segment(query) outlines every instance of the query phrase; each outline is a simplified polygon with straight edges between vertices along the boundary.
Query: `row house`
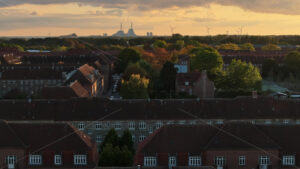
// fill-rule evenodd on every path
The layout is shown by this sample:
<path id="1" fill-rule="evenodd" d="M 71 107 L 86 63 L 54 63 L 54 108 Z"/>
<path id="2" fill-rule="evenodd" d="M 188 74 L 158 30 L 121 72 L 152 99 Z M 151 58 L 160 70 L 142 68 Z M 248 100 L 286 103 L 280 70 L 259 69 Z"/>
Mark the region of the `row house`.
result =
<path id="1" fill-rule="evenodd" d="M 202 166 L 212 166 L 218 169 L 238 169 L 245 168 L 262 169 L 297 168 L 300 164 L 299 152 L 300 148 L 298 144 L 300 140 L 298 133 L 300 130 L 300 125 L 285 126 L 271 125 L 254 125 L 250 123 L 233 122 L 220 125 L 197 125 L 193 126 L 189 125 L 184 126 L 172 125 L 163 127 L 140 143 L 135 156 L 135 164 L 147 167 L 166 167 L 173 168 L 177 166 L 199 167 Z"/>
<path id="2" fill-rule="evenodd" d="M 78 130 L 67 123 L 55 123 L 45 122 L 41 123 L 37 122 L 33 123 L 14 122 L 0 121 L 0 127 L 1 135 L 3 135 L 0 140 L 0 164 L 1 168 L 12 169 L 41 168 L 66 168 L 70 169 L 75 168 L 93 168 L 97 165 L 98 157 L 97 147 L 94 141 L 88 136 Z"/>
<path id="3" fill-rule="evenodd" d="M 48 121 L 69 122 L 75 127 L 92 137 L 99 145 L 102 142 L 105 136 L 110 129 L 114 128 L 120 136 L 123 132 L 128 128 L 131 132 L 136 146 L 142 141 L 150 135 L 154 133 L 159 129 L 164 126 L 173 124 L 178 125 L 197 125 L 201 124 L 216 125 L 221 125 L 227 122 L 245 122 L 257 125 L 269 125 L 288 126 L 300 124 L 300 100 L 288 99 L 279 99 L 271 97 L 260 97 L 256 98 L 248 97 L 241 97 L 232 99 L 200 99 L 156 100 L 112 100 L 101 98 L 77 98 L 58 100 L 53 99 L 29 100 L 0 100 L 0 107 L 1 111 L 0 118 L 12 121 L 28 122 L 37 121 L 41 122 Z"/>

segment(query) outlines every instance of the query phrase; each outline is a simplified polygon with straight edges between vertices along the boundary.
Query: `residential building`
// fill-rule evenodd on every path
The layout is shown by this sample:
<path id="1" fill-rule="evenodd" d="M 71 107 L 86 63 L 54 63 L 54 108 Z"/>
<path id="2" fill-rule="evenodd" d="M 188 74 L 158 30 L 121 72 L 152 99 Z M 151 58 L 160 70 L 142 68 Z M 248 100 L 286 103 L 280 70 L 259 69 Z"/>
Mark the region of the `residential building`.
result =
<path id="1" fill-rule="evenodd" d="M 97 147 L 95 143 L 91 138 L 67 123 L 55 122 L 56 123 L 46 122 L 41 123 L 39 122 L 29 123 L 0 121 L 0 129 L 2 136 L 0 140 L 0 166 L 10 169 L 45 168 L 66 168 L 70 169 L 81 168 L 93 168 L 97 165 L 98 157 Z"/>
<path id="2" fill-rule="evenodd" d="M 290 168 L 297 168 L 299 164 L 299 156 L 300 147 L 298 144 L 300 140 L 300 136 L 297 134 L 300 130 L 300 125 L 279 126 L 277 125 L 266 125 L 262 124 L 258 125 L 241 122 L 232 122 L 221 125 L 209 125 L 205 124 L 199 125 L 184 125 L 186 126 L 172 125 L 164 126 L 140 143 L 135 156 L 135 165 L 147 166 L 154 163 L 156 167 L 162 167 L 187 166 L 191 167 L 198 166 L 213 166 L 220 169 L 226 168 L 230 169 L 249 168 L 267 169 Z M 285 139 L 287 138 L 294 138 L 292 139 Z"/>
<path id="3" fill-rule="evenodd" d="M 186 73 L 190 72 L 190 56 L 188 55 L 179 55 L 178 58 L 178 62 L 174 64 L 174 66 L 177 70 L 177 73 Z"/>
<path id="4" fill-rule="evenodd" d="M 185 93 L 189 95 L 194 96 L 201 98 L 213 98 L 214 96 L 215 89 L 214 84 L 207 76 L 206 70 L 201 72 L 179 73 L 176 76 L 176 94 Z"/>

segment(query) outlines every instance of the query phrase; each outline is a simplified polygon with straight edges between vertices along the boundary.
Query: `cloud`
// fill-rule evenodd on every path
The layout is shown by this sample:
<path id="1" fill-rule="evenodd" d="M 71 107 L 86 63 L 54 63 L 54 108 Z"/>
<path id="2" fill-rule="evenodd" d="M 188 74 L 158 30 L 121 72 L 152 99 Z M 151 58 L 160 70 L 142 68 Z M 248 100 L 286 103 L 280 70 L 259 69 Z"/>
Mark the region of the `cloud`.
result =
<path id="1" fill-rule="evenodd" d="M 184 7 L 199 6 L 206 7 L 213 3 L 222 5 L 231 6 L 237 6 L 247 10 L 258 12 L 274 13 L 289 14 L 296 15 L 300 15 L 300 11 L 299 8 L 300 4 L 300 0 L 25 0 L 27 1 L 21 0 L 0 0 L 0 6 L 12 6 L 22 4 L 38 4 L 42 5 L 49 4 L 58 4 L 73 3 L 77 3 L 81 5 L 101 6 L 105 8 L 135 9 L 144 10 L 160 9 L 164 8 L 179 7 Z"/>
<path id="2" fill-rule="evenodd" d="M 35 16 L 39 14 L 35 11 L 34 11 L 29 14 L 33 16 Z"/>

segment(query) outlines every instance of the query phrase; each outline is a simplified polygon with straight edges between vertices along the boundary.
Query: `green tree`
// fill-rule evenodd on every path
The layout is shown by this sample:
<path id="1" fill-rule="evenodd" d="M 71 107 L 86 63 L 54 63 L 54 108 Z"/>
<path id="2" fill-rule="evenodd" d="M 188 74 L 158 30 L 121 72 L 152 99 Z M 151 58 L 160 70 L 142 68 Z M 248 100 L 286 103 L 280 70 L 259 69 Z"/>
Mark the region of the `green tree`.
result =
<path id="1" fill-rule="evenodd" d="M 290 72 L 291 72 L 295 73 L 300 71 L 300 52 L 296 51 L 292 52 L 290 52 L 284 59 L 284 64 Z"/>
<path id="2" fill-rule="evenodd" d="M 121 96 L 125 99 L 144 99 L 149 97 L 148 95 L 148 91 L 149 79 L 142 77 L 138 74 L 132 74 L 128 81 L 126 81 L 122 80 L 121 88 L 120 92 Z"/>
<path id="3" fill-rule="evenodd" d="M 173 63 L 168 61 L 163 66 L 163 67 L 160 72 L 160 80 L 163 86 L 163 90 L 167 91 L 168 93 L 176 91 L 175 90 L 175 84 L 177 71 L 175 67 L 174 69 L 174 65 Z"/>
<path id="4" fill-rule="evenodd" d="M 240 50 L 254 51 L 256 51 L 254 46 L 252 45 L 254 44 L 249 43 L 245 43 L 241 45 L 240 46 Z"/>
<path id="5" fill-rule="evenodd" d="M 64 46 L 58 46 L 52 50 L 56 52 L 61 52 L 69 50 L 68 49 L 68 47 Z"/>
<path id="6" fill-rule="evenodd" d="M 167 46 L 167 45 L 166 41 L 162 40 L 156 40 L 153 44 L 154 48 L 166 48 Z"/>
<path id="7" fill-rule="evenodd" d="M 267 78 L 271 78 L 275 77 L 278 73 L 279 69 L 279 66 L 274 59 L 265 59 L 262 65 L 262 77 Z"/>
<path id="8" fill-rule="evenodd" d="M 130 63 L 124 72 L 123 77 L 124 80 L 128 81 L 130 78 L 132 74 L 138 74 L 142 76 L 140 77 L 147 77 L 148 75 L 145 69 L 140 66 L 139 62 L 137 63 Z"/>
<path id="9" fill-rule="evenodd" d="M 114 148 L 112 144 L 110 143 L 106 144 L 103 148 L 101 154 L 100 152 L 99 165 L 100 166 L 116 166 L 118 165 L 117 160 L 118 160 L 118 156 L 120 156 L 120 149 L 118 148 Z"/>
<path id="10" fill-rule="evenodd" d="M 216 50 L 212 48 L 205 48 L 199 47 L 201 48 L 196 48 L 191 51 L 191 70 L 196 70 L 200 71 L 204 70 L 211 71 L 214 69 L 219 69 L 221 70 L 223 66 L 223 62 L 224 64 L 222 57 L 217 50 Z"/>
<path id="11" fill-rule="evenodd" d="M 227 90 L 240 90 L 245 91 L 260 90 L 262 78 L 260 74 L 259 69 L 252 65 L 251 63 L 243 62 L 240 60 L 235 60 L 234 58 L 226 71 L 225 82 L 223 87 Z"/>
<path id="12" fill-rule="evenodd" d="M 109 143 L 112 144 L 113 147 L 118 146 L 120 141 L 118 136 L 115 130 L 112 127 L 112 130 L 111 128 L 105 137 L 104 140 L 101 144 L 100 146 L 100 150 L 104 150 L 103 149 L 106 145 L 107 144 Z"/>
<path id="13" fill-rule="evenodd" d="M 281 49 L 278 45 L 274 44 L 270 44 L 272 43 L 268 44 L 262 47 L 261 49 L 265 51 L 271 51 L 274 50 L 272 51 L 277 50 L 281 50 Z"/>
<path id="14" fill-rule="evenodd" d="M 115 71 L 118 73 L 123 73 L 127 67 L 129 63 L 134 63 L 138 62 L 141 58 L 141 54 L 136 49 L 130 48 L 126 48 L 122 50 L 119 56 L 115 66 Z"/>
<path id="15" fill-rule="evenodd" d="M 237 44 L 231 43 L 225 43 L 227 44 L 222 44 L 219 46 L 218 47 L 219 50 L 240 50 L 240 48 Z"/>
<path id="16" fill-rule="evenodd" d="M 128 130 L 124 130 L 122 137 L 120 139 L 120 146 L 122 147 L 126 147 L 128 151 L 129 150 L 133 155 L 135 153 L 134 150 L 135 152 L 134 147 L 134 143 L 132 139 L 132 136 L 129 130 L 127 129 Z"/>

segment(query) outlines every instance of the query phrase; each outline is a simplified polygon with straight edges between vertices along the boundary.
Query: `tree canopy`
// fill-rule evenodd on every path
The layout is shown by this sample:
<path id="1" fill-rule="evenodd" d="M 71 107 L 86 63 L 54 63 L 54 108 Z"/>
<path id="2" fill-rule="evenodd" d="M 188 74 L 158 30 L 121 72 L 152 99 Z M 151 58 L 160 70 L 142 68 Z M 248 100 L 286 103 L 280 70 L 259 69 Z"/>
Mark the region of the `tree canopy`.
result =
<path id="1" fill-rule="evenodd" d="M 289 69 L 288 70 L 295 73 L 300 71 L 300 52 L 296 51 L 292 52 L 291 52 L 284 58 L 284 62 L 285 66 Z"/>
<path id="2" fill-rule="evenodd" d="M 272 51 L 277 50 L 281 50 L 281 49 L 278 45 L 269 43 L 269 44 L 266 45 L 261 48 L 262 50 L 267 51 L 271 51 L 274 50 Z"/>
<path id="3" fill-rule="evenodd" d="M 166 48 L 167 46 L 167 45 L 166 41 L 162 40 L 157 40 L 153 43 L 153 47 L 156 48 Z"/>
<path id="4" fill-rule="evenodd" d="M 254 51 L 256 51 L 255 46 L 254 48 L 253 44 L 249 43 L 245 43 L 240 45 L 240 50 Z"/>
<path id="5" fill-rule="evenodd" d="M 217 47 L 219 50 L 240 50 L 240 48 L 237 44 L 231 43 L 225 43 L 227 44 L 222 44 Z"/>
<path id="6" fill-rule="evenodd" d="M 134 63 L 138 62 L 141 58 L 141 54 L 136 49 L 130 48 L 126 48 L 122 50 L 119 56 L 115 66 L 115 71 L 118 73 L 123 73 L 127 67 L 129 63 Z"/>
<path id="7" fill-rule="evenodd" d="M 205 48 L 199 47 L 201 48 L 196 48 L 191 51 L 191 70 L 196 70 L 200 71 L 204 70 L 211 71 L 214 69 L 222 69 L 224 63 L 222 57 L 217 50 L 216 50 L 212 48 Z"/>
<path id="8" fill-rule="evenodd" d="M 175 84 L 177 71 L 175 67 L 174 69 L 174 64 L 171 62 L 166 62 L 163 67 L 161 71 L 160 72 L 160 80 L 163 86 L 163 90 L 165 90 L 167 92 L 175 92 Z"/>
<path id="9" fill-rule="evenodd" d="M 121 96 L 125 99 L 144 99 L 149 97 L 148 92 L 149 79 L 148 79 L 144 77 L 140 77 L 142 76 L 138 74 L 132 74 L 128 81 L 122 80 L 121 88 L 120 92 Z"/>

